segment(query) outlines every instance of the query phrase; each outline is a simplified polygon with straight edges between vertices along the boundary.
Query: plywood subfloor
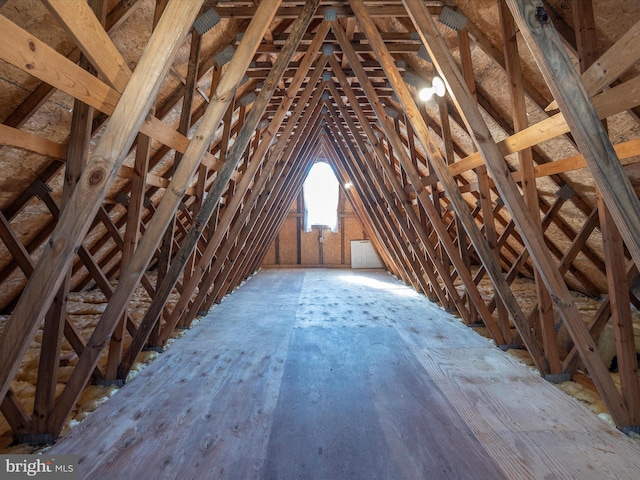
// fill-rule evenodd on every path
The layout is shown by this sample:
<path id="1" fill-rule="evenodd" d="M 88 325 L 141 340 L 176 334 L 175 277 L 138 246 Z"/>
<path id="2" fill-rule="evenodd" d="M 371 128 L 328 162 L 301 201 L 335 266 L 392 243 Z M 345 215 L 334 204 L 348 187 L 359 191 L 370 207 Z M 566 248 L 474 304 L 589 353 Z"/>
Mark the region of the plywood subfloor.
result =
<path id="1" fill-rule="evenodd" d="M 48 453 L 79 453 L 81 479 L 335 479 L 546 478 L 636 479 L 640 470 L 640 446 L 436 306 L 381 271 L 295 270 L 263 270 L 230 296 L 126 386 L 53 447 Z"/>

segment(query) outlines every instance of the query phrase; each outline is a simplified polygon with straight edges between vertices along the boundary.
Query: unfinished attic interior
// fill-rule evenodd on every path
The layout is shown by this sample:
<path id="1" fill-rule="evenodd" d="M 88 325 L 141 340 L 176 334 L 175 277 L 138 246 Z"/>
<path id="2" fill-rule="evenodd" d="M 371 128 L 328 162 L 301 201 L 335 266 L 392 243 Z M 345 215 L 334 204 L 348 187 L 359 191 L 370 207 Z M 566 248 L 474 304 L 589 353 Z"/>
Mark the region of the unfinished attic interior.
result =
<path id="1" fill-rule="evenodd" d="M 81 478 L 423 478 L 636 478 L 640 465 L 640 394 L 637 353 L 640 349 L 640 69 L 640 2 L 617 0 L 327 0 L 0 0 L 0 452 L 55 443 L 49 452 L 79 454 Z M 305 179 L 319 164 L 334 176 L 333 223 L 311 221 Z M 80 424 L 95 396 L 112 397 Z M 359 270 L 361 252 L 384 270 Z M 593 414 L 580 404 L 588 396 L 602 409 Z"/>

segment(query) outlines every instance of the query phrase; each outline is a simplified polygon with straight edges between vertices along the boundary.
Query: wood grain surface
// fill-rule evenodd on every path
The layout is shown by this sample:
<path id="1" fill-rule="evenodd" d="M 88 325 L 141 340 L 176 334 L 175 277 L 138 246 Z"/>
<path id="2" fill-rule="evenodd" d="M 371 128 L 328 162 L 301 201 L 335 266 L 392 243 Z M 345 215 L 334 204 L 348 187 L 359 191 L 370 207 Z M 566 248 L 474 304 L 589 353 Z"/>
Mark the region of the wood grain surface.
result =
<path id="1" fill-rule="evenodd" d="M 331 479 L 550 478 L 633 479 L 640 470 L 640 446 L 521 364 L 432 303 L 380 270 L 281 269 L 263 270 L 214 309 L 120 391 L 48 451 L 52 454 L 71 453 L 80 455 L 80 478 L 121 479 L 251 479 Z"/>

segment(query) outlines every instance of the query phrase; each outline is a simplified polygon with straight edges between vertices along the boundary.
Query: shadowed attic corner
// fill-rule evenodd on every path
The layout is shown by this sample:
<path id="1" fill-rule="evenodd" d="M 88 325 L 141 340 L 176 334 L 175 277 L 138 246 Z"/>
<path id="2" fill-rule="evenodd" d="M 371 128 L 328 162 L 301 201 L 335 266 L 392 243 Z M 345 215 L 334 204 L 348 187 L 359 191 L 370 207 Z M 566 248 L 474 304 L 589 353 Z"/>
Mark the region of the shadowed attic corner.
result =
<path id="1" fill-rule="evenodd" d="M 640 215 L 638 162 L 640 151 L 639 5 L 634 2 L 589 0 L 347 1 L 78 0 L 0 0 L 0 318 L 0 446 L 13 442 L 50 443 L 67 430 L 98 386 L 122 385 L 148 360 L 258 271 L 298 270 L 314 278 L 309 268 L 351 269 L 352 242 L 370 245 L 387 272 L 536 370 L 539 376 L 580 398 L 592 394 L 595 410 L 626 434 L 640 429 L 640 390 L 636 352 L 640 350 L 640 293 L 637 287 L 640 256 Z M 305 230 L 304 180 L 316 161 L 329 164 L 340 184 L 336 231 L 318 226 Z M 439 94 L 420 101 L 421 88 L 437 89 Z"/>

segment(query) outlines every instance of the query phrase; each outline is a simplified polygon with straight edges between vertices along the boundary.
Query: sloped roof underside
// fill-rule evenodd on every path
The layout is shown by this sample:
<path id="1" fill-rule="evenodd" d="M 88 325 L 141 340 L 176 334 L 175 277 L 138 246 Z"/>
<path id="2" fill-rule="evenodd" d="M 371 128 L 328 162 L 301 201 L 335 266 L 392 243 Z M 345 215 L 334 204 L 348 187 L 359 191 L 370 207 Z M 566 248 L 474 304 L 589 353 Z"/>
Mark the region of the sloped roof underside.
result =
<path id="1" fill-rule="evenodd" d="M 278 1 L 246 2 L 121 0 L 74 2 L 62 0 L 0 0 L 0 169 L 0 309 L 6 316 L 0 341 L 2 412 L 17 435 L 58 435 L 84 386 L 95 380 L 124 380 L 143 347 L 162 347 L 178 324 L 184 327 L 258 268 L 315 158 L 328 159 L 341 182 L 354 184 L 344 191 L 390 273 L 454 311 L 468 324 L 484 324 L 498 345 L 523 345 L 542 375 L 552 380 L 572 375 L 582 361 L 619 428 L 640 425 L 640 399 L 630 305 L 640 305 L 633 289 L 640 253 L 638 186 L 640 78 L 635 64 L 639 54 L 640 4 L 622 1 L 566 1 L 550 4 L 533 1 Z M 30 344 L 46 317 L 35 411 L 28 411 L 10 387 Z M 68 291 L 98 288 L 110 301 L 89 337 L 77 331 L 63 304 Z M 616 333 L 622 392 L 617 390 L 593 342 L 611 317 Z M 522 311 L 509 286 L 518 275 L 536 279 L 540 300 L 531 311 Z M 77 352 L 78 360 L 63 392 L 54 392 L 62 338 Z M 594 317 L 584 320 L 574 305 L 569 289 L 604 299 Z M 141 286 L 153 300 L 140 321 L 127 313 L 131 293 Z M 438 74 L 446 83 L 446 95 L 421 102 L 417 91 Z M 489 296 L 476 286 L 486 277 L 494 287 Z M 559 332 L 567 332 L 572 345 L 559 345 Z"/>

